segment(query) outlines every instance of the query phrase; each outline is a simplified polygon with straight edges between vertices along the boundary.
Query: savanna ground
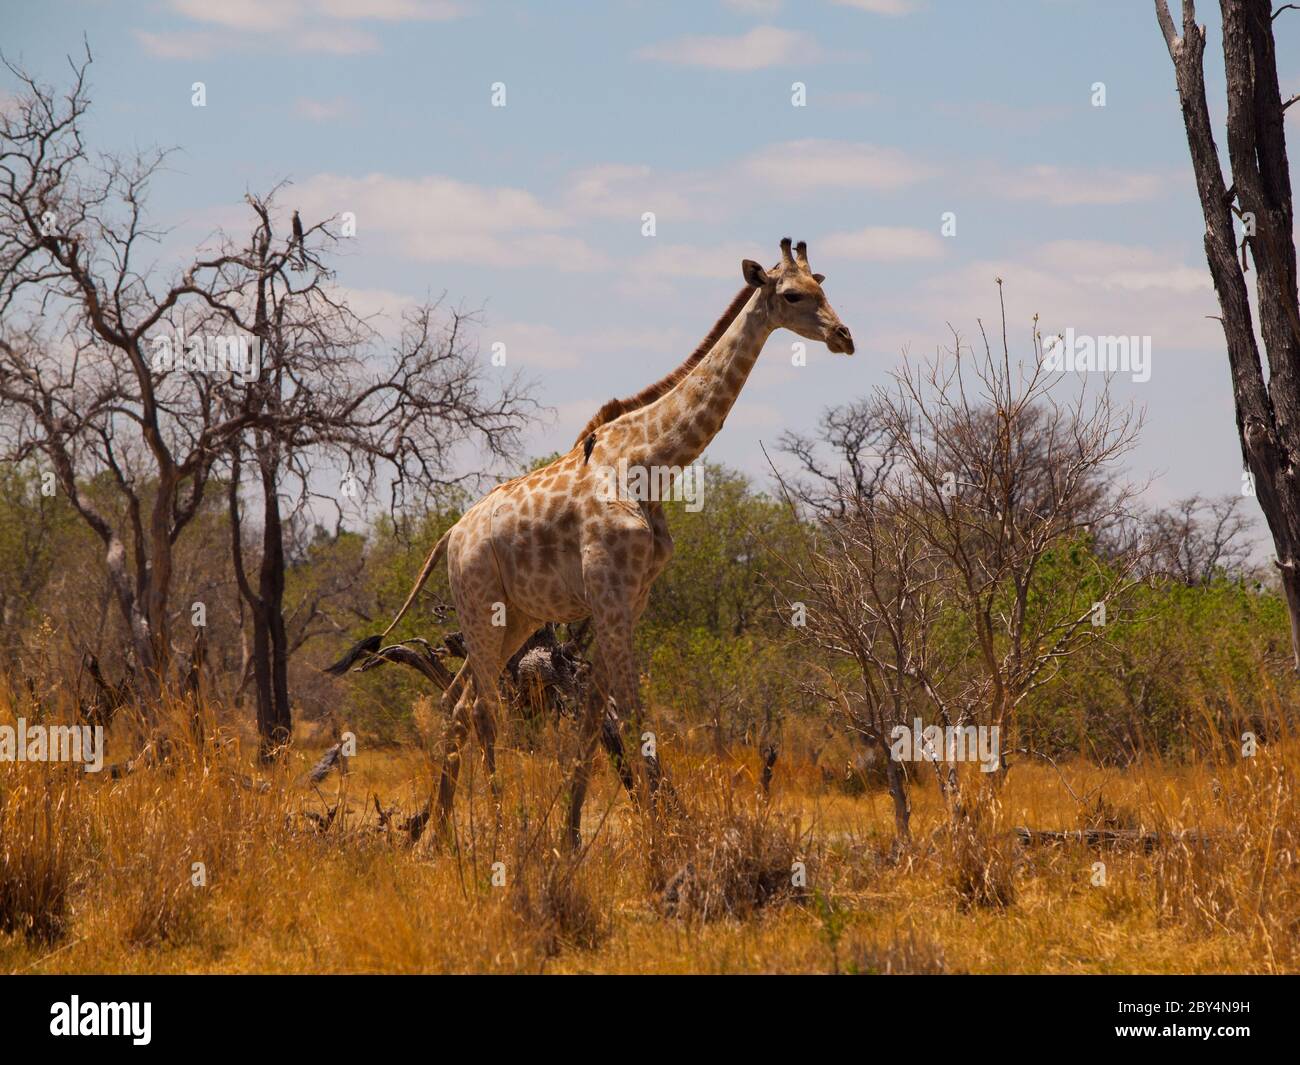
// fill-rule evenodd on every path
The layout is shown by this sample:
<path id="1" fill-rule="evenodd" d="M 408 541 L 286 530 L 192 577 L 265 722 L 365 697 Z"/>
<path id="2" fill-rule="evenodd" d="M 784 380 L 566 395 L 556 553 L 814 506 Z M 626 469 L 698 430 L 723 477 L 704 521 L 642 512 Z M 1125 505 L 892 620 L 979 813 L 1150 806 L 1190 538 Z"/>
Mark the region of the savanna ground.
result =
<path id="1" fill-rule="evenodd" d="M 1279 735 L 1247 759 L 1225 740 L 1222 757 L 1170 765 L 1153 758 L 1121 771 L 1074 761 L 1057 766 L 1020 760 L 995 795 L 971 774 L 963 782 L 970 813 L 957 830 L 926 765 L 914 780 L 911 848 L 894 844 L 890 796 L 868 777 L 832 778 L 805 762 L 778 763 L 768 801 L 761 794 L 757 753 L 746 747 L 700 753 L 671 735 L 660 749 L 686 813 L 658 820 L 637 814 L 601 755 L 586 810 L 583 849 L 571 859 L 561 843 L 564 787 L 556 756 L 573 752 L 568 724 L 531 732 L 511 723 L 499 751 L 502 818 L 497 829 L 482 763 L 469 757 L 462 775 L 454 843 L 430 833 L 414 845 L 397 826 L 424 803 L 434 766 L 419 746 L 360 747 L 346 774 L 333 773 L 316 788 L 306 776 L 325 744 L 305 738 L 269 773 L 256 769 L 250 739 L 209 711 L 198 741 L 179 705 L 167 714 L 168 756 L 119 777 L 51 763 L 7 764 L 0 793 L 0 970 L 11 973 L 421 973 L 1128 973 L 1293 972 L 1300 968 L 1300 873 L 1295 864 L 1299 803 L 1295 778 L 1300 741 Z M 1165 833 L 1195 829 L 1204 834 L 1155 847 L 1101 850 L 1079 844 L 1024 848 L 1011 831 L 1017 824 L 1045 828 L 1113 827 Z M 109 742 L 110 760 L 130 742 L 129 725 L 119 722 Z M 9 697 L 0 724 L 32 710 Z M 806 867 L 806 888 L 791 884 L 796 861 Z M 193 886 L 195 862 L 204 863 L 207 885 Z M 382 829 L 378 808 L 393 815 Z"/>

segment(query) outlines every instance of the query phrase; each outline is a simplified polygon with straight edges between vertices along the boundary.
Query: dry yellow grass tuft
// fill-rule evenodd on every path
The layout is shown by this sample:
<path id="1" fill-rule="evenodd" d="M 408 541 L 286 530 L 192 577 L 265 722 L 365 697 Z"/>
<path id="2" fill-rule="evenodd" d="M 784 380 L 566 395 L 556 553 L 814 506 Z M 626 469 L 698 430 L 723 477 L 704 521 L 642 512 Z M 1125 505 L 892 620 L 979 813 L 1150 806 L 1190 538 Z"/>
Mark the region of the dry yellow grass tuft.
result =
<path id="1" fill-rule="evenodd" d="M 770 801 L 755 784 L 753 752 L 728 752 L 725 766 L 703 751 L 667 758 L 684 811 L 662 818 L 635 811 L 606 767 L 596 774 L 580 852 L 568 854 L 561 840 L 564 780 L 557 754 L 573 747 L 563 732 L 500 752 L 500 815 L 477 759 L 467 759 L 453 838 L 429 833 L 416 845 L 392 826 L 424 806 L 433 774 L 420 749 L 361 749 L 349 771 L 313 788 L 305 776 L 321 749 L 308 741 L 272 772 L 255 769 L 251 743 L 209 714 L 197 725 L 180 705 L 167 714 L 165 756 L 120 777 L 41 762 L 0 764 L 0 972 L 1300 972 L 1300 798 L 1295 777 L 1300 744 L 1282 736 L 1250 758 L 1228 756 L 1192 765 L 1137 764 L 1124 770 L 1019 763 L 996 794 L 978 799 L 956 824 L 925 774 L 914 789 L 913 846 L 894 848 L 889 797 L 879 789 L 853 795 L 827 787 L 810 767 L 779 765 Z M 1012 830 L 1017 825 L 1064 829 L 1107 827 L 1163 839 L 1157 846 L 1019 845 Z M 110 762 L 138 748 L 138 736 L 124 720 L 110 740 Z M 9 700 L 0 705 L 0 724 L 32 711 Z"/>

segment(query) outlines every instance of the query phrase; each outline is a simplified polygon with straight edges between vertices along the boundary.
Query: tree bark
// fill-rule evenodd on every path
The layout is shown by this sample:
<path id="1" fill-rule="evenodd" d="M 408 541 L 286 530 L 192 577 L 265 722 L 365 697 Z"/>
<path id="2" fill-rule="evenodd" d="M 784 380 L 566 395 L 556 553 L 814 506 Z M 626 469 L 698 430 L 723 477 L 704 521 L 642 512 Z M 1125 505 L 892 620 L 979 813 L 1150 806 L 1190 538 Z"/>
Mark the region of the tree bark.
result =
<path id="1" fill-rule="evenodd" d="M 903 843 L 910 843 L 910 824 L 911 806 L 903 771 L 898 761 L 894 759 L 888 743 L 882 739 L 879 747 L 885 760 L 888 788 L 893 804 L 897 839 Z"/>
<path id="2" fill-rule="evenodd" d="M 263 623 L 266 629 L 265 652 L 269 657 L 266 665 L 268 685 L 267 690 L 268 701 L 265 707 L 266 729 L 262 734 L 263 744 L 271 749 L 265 755 L 289 742 L 292 726 L 287 683 L 288 646 L 286 637 L 283 609 L 285 564 L 282 521 L 274 459 L 274 454 L 267 455 L 262 465 L 262 474 L 264 509 L 263 548 L 259 578 L 259 595 Z M 259 722 L 263 717 L 262 690 L 259 685 Z"/>
<path id="3" fill-rule="evenodd" d="M 243 553 L 243 523 L 239 505 L 240 459 L 237 451 L 233 454 L 231 481 L 228 488 L 228 500 L 231 528 L 232 561 L 239 592 L 248 606 L 253 639 L 251 653 L 260 761 L 270 762 L 290 739 L 292 726 L 287 687 L 287 653 L 282 612 L 283 592 L 283 549 L 277 488 L 272 468 L 269 487 L 264 474 L 263 489 L 266 511 L 263 533 L 263 550 L 258 571 L 258 586 L 255 591 L 249 580 Z"/>
<path id="4" fill-rule="evenodd" d="M 1300 450 L 1300 307 L 1297 300 L 1292 198 L 1272 30 L 1272 14 L 1269 0 L 1221 0 L 1228 103 L 1227 140 L 1233 185 L 1225 186 L 1206 101 L 1203 66 L 1206 31 L 1196 23 L 1194 0 L 1184 0 L 1181 36 L 1164 0 L 1156 0 L 1156 14 L 1173 63 L 1194 174 L 1206 227 L 1203 244 L 1221 310 L 1244 463 L 1253 477 L 1255 492 L 1273 538 L 1281 581 L 1290 614 L 1295 667 L 1300 672 L 1300 575 L 1296 551 L 1300 541 L 1300 489 L 1296 468 Z M 1243 243 L 1256 267 L 1256 293 L 1260 331 L 1270 371 L 1265 382 L 1245 277 L 1245 250 L 1239 259 L 1233 220 L 1234 210 L 1243 221 Z"/>

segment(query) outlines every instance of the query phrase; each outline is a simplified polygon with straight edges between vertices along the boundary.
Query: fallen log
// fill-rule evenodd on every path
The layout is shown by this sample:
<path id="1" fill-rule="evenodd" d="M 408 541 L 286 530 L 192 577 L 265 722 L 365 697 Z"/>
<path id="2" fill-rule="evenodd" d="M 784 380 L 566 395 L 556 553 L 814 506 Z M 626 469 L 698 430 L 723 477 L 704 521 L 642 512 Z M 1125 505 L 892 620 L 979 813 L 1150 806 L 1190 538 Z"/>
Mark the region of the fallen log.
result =
<path id="1" fill-rule="evenodd" d="M 1211 840 L 1224 837 L 1224 833 L 1212 833 L 1194 829 L 1178 832 L 1163 832 L 1117 829 L 1038 830 L 1018 825 L 1013 831 L 1023 846 L 1059 845 L 1072 843 L 1095 847 L 1139 847 L 1149 853 L 1161 847 L 1179 843 L 1194 843 L 1202 846 Z"/>
<path id="2" fill-rule="evenodd" d="M 442 663 L 440 654 L 431 647 L 427 641 L 417 637 L 407 641 L 378 649 L 372 652 L 370 657 L 354 668 L 355 672 L 365 672 L 389 662 L 404 664 L 414 668 L 438 686 L 440 690 L 446 691 L 454 679 L 454 674 Z"/>

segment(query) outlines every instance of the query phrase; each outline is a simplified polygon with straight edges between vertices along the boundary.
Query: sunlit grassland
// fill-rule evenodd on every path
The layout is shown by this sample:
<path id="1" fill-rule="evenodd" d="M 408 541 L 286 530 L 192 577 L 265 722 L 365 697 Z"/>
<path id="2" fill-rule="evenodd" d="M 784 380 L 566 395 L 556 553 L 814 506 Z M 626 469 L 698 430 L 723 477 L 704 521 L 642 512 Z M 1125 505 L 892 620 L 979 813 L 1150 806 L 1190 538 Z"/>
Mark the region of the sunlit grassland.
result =
<path id="1" fill-rule="evenodd" d="M 1247 759 L 1226 745 L 1221 756 L 1188 764 L 1139 763 L 1122 769 L 1019 761 L 996 793 L 967 775 L 966 796 L 984 812 L 960 841 L 927 765 L 913 778 L 913 846 L 896 848 L 889 796 L 876 788 L 851 794 L 794 757 L 778 763 L 770 798 L 762 797 L 754 751 L 684 750 L 680 737 L 664 737 L 663 757 L 686 811 L 658 821 L 637 813 L 600 757 L 585 813 L 583 850 L 570 857 L 561 842 L 566 779 L 560 765 L 574 750 L 568 725 L 525 738 L 508 728 L 500 756 L 501 819 L 477 757 L 466 758 L 453 841 L 430 832 L 414 845 L 396 825 L 423 805 L 433 781 L 434 764 L 419 746 L 359 749 L 348 771 L 313 787 L 305 777 L 325 742 L 307 738 L 272 772 L 255 767 L 248 738 L 209 719 L 197 740 L 178 707 L 163 726 L 173 738 L 167 758 L 116 778 L 46 762 L 0 766 L 0 972 L 802 972 L 1275 972 L 1300 970 L 1300 871 L 1297 867 L 1297 742 L 1282 736 Z M 1168 839 L 1156 847 L 1020 846 L 1012 830 L 1019 825 L 1041 828 L 1117 827 Z M 685 862 L 694 865 L 695 905 L 665 902 L 665 889 Z M 1001 906 L 970 894 L 970 868 L 1004 892 Z M 124 726 L 110 737 L 109 762 L 131 743 Z M 11 701 L 0 724 L 30 710 Z M 795 861 L 805 870 L 806 886 L 790 883 Z M 206 884 L 194 886 L 196 863 L 202 863 Z M 376 807 L 393 815 L 382 829 Z"/>

